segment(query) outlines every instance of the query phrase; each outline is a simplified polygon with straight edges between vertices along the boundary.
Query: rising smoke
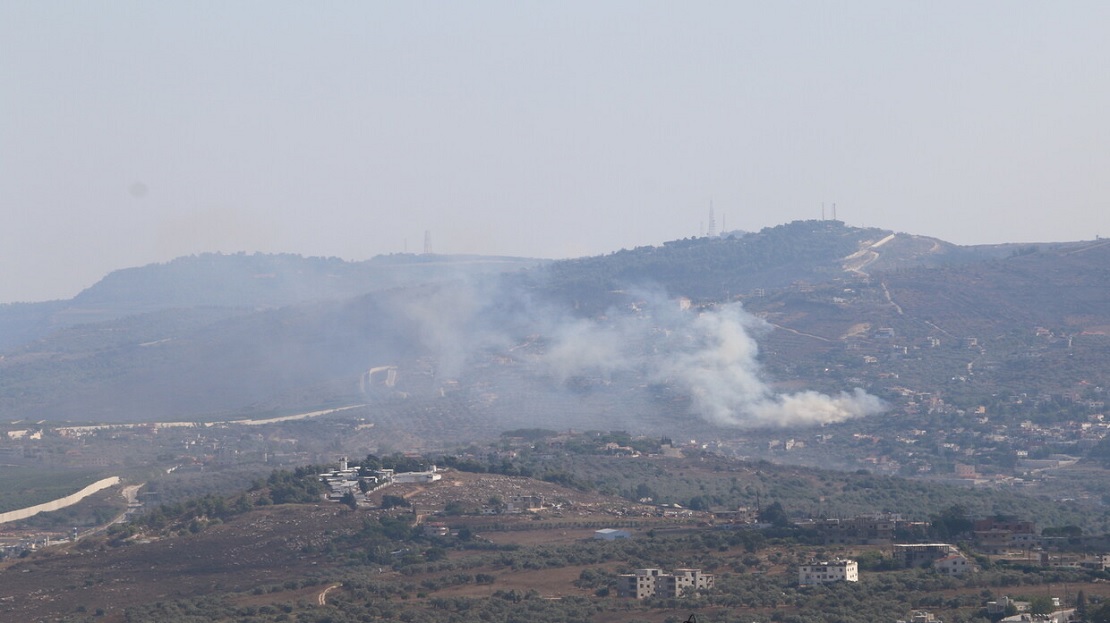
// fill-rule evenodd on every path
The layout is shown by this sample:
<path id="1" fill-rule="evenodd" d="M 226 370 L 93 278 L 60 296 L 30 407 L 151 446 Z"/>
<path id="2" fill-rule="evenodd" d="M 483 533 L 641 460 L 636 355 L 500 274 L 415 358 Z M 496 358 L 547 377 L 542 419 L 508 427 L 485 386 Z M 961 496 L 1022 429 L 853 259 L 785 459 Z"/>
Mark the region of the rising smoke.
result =
<path id="1" fill-rule="evenodd" d="M 522 336 L 541 336 L 546 345 L 540 354 L 518 355 L 516 360 L 534 370 L 553 390 L 573 379 L 599 379 L 605 382 L 617 377 L 639 384 L 662 384 L 689 396 L 692 411 L 711 424 L 730 427 L 797 426 L 838 422 L 884 411 L 883 401 L 859 389 L 830 396 L 812 391 L 777 395 L 764 377 L 756 338 L 772 329 L 766 322 L 744 311 L 738 303 L 699 309 L 652 291 L 636 293 L 627 310 L 613 310 L 602 318 L 586 319 L 553 310 L 497 288 L 448 287 L 408 304 L 405 314 L 416 320 L 425 346 L 438 357 L 441 378 L 455 377 L 483 354 L 505 350 L 522 341 Z"/>
<path id="2" fill-rule="evenodd" d="M 770 329 L 765 322 L 745 312 L 739 304 L 729 304 L 706 310 L 694 310 L 675 301 L 648 295 L 636 314 L 605 321 L 578 320 L 560 328 L 543 360 L 555 378 L 561 380 L 577 375 L 610 375 L 620 372 L 636 372 L 648 381 L 674 386 L 689 394 L 695 412 L 711 424 L 730 427 L 791 426 L 831 423 L 881 412 L 885 409 L 883 402 L 860 389 L 831 396 L 812 391 L 776 395 L 763 377 L 756 337 Z"/>

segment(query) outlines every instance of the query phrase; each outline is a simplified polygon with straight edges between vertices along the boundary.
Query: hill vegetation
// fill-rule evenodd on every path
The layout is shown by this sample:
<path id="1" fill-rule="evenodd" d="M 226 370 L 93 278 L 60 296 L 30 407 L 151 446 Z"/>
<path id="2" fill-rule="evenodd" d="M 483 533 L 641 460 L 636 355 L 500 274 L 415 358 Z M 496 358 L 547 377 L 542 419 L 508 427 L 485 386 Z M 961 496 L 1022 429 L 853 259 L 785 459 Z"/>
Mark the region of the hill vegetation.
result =
<path id="1" fill-rule="evenodd" d="M 388 417 L 443 417 L 444 408 L 464 414 L 484 434 L 506 428 L 541 424 L 555 412 L 582 414 L 582 421 L 626 403 L 644 426 L 625 419 L 616 426 L 671 432 L 660 425 L 688 406 L 688 397 L 663 384 L 638 397 L 617 389 L 641 382 L 638 377 L 572 375 L 553 388 L 549 371 L 520 365 L 543 354 L 555 333 L 572 331 L 579 320 L 616 322 L 643 309 L 643 299 L 685 297 L 706 308 L 737 300 L 774 329 L 761 335 L 760 362 L 774 381 L 838 393 L 852 380 L 890 401 L 902 387 L 929 393 L 961 376 L 972 382 L 945 390 L 970 403 L 1010 386 L 1026 393 L 1060 393 L 1077 373 L 1096 385 L 1106 384 L 1110 303 L 1104 267 L 1110 248 L 1105 242 L 1026 246 L 962 247 L 884 230 L 853 228 L 836 221 L 802 221 L 736 237 L 691 239 L 540 266 L 528 260 L 391 256 L 360 263 L 289 256 L 206 255 L 115 273 L 69 302 L 43 304 L 51 319 L 35 330 L 26 328 L 34 315 L 26 305 L 0 308 L 0 333 L 21 344 L 6 347 L 0 365 L 0 407 L 13 418 L 109 421 L 212 419 L 238 413 L 313 407 L 338 400 L 368 399 L 382 403 Z M 371 367 L 397 366 L 398 391 L 367 393 L 362 377 Z M 1035 332 L 1043 329 L 1072 348 L 1045 348 Z M 476 387 L 492 386 L 498 400 L 480 400 Z M 452 278 L 511 271 L 462 284 Z M 868 362 L 877 360 L 886 376 L 877 378 Z"/>
<path id="2" fill-rule="evenodd" d="M 543 264 L 543 260 L 501 257 L 395 254 L 358 262 L 349 262 L 336 258 L 304 257 L 288 254 L 231 254 L 207 253 L 175 259 L 166 263 L 115 271 L 71 300 L 0 305 L 0 349 L 9 349 L 47 335 L 56 329 L 132 317 L 165 310 L 203 310 L 212 308 L 249 311 L 319 301 L 338 301 L 377 291 L 435 283 L 525 269 Z"/>
<path id="3" fill-rule="evenodd" d="M 977 556 L 982 571 L 966 578 L 947 577 L 927 570 L 899 568 L 883 546 L 827 545 L 793 520 L 816 493 L 834 499 L 853 490 L 889 491 L 897 498 L 898 483 L 858 474 L 842 474 L 722 461 L 703 455 L 682 459 L 631 461 L 632 465 L 655 465 L 646 472 L 633 469 L 631 478 L 663 490 L 662 480 L 647 473 L 668 474 L 674 497 L 687 500 L 729 490 L 743 497 L 764 490 L 761 518 L 773 526 L 719 524 L 705 511 L 687 510 L 668 518 L 638 511 L 638 503 L 597 492 L 624 488 L 630 460 L 603 457 L 602 435 L 579 438 L 574 454 L 585 464 L 580 489 L 514 476 L 453 472 L 434 485 L 396 485 L 386 490 L 410 505 L 352 510 L 340 504 L 320 502 L 314 468 L 274 472 L 245 491 L 206 496 L 156 508 L 138 520 L 60 550 L 54 549 L 7 561 L 0 567 L 10 599 L 0 602 L 0 612 L 14 620 L 58 619 L 79 622 L 232 620 L 244 623 L 279 621 L 408 621 L 518 620 L 522 613 L 535 620 L 685 620 L 691 613 L 710 621 L 795 622 L 881 620 L 922 608 L 949 621 L 988 621 L 983 604 L 1002 595 L 1035 597 L 1065 582 L 1092 598 L 1109 595 L 1105 572 L 1047 568 Z M 687 597 L 634 600 L 617 596 L 617 575 L 639 568 L 668 568 L 695 567 L 718 576 L 715 589 Z M 942 499 L 919 490 L 905 492 L 907 506 L 916 495 L 919 510 L 932 509 L 917 539 L 957 538 L 969 524 L 964 506 L 937 507 L 933 504 L 972 500 L 972 493 L 951 488 Z M 796 581 L 796 565 L 837 556 L 858 557 L 862 570 L 860 583 L 801 588 Z M 559 507 L 522 515 L 451 512 L 452 501 L 486 496 L 489 504 L 519 490 L 539 492 Z M 593 528 L 618 524 L 635 532 L 631 540 L 608 542 L 591 538 Z M 448 535 L 431 534 L 415 522 L 420 514 L 451 527 Z M 366 457 L 366 465 L 406 465 L 411 457 Z M 534 456 L 517 464 L 551 475 L 553 466 Z M 1026 506 L 1026 512 L 1039 513 L 1042 507 Z"/>

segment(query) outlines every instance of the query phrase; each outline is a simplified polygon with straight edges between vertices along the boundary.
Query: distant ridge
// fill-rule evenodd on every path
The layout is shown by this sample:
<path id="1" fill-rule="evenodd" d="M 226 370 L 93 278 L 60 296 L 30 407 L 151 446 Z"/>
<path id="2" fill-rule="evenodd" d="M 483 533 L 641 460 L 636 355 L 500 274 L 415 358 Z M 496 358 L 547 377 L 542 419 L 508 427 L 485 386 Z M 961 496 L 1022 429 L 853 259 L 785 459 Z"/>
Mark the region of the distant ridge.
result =
<path id="1" fill-rule="evenodd" d="M 114 271 L 70 300 L 0 306 L 0 350 L 41 337 L 58 328 L 169 309 L 209 307 L 252 310 L 313 301 L 345 299 L 375 291 L 525 269 L 543 264 L 549 260 L 475 255 L 428 255 L 398 254 L 379 256 L 362 262 L 350 262 L 337 258 L 307 257 L 291 254 L 234 254 L 207 253 L 179 258 L 167 262 Z"/>
<path id="2" fill-rule="evenodd" d="M 611 254 L 552 263 L 534 273 L 555 291 L 596 308 L 612 304 L 606 292 L 639 285 L 665 288 L 667 292 L 700 300 L 714 300 L 744 295 L 758 289 L 781 288 L 799 282 L 819 283 L 842 278 L 866 278 L 850 260 L 883 240 L 882 253 L 874 253 L 868 269 L 874 271 L 962 264 L 1004 257 L 1013 252 L 1011 245 L 961 247 L 937 239 L 900 233 L 876 228 L 856 228 L 834 220 L 808 220 L 793 222 L 737 236 L 691 238 L 615 252 Z"/>
<path id="3" fill-rule="evenodd" d="M 533 355 L 544 351 L 552 319 L 574 328 L 574 318 L 592 320 L 641 314 L 643 299 L 687 298 L 696 309 L 737 302 L 767 325 L 760 337 L 760 357 L 777 382 L 815 384 L 832 393 L 875 374 L 877 362 L 891 362 L 881 384 L 922 385 L 966 374 L 968 345 L 974 345 L 978 374 L 996 374 L 998 384 L 1016 374 L 1026 392 L 1039 391 L 1038 360 L 1079 365 L 1093 384 L 1106 377 L 1108 362 L 1097 353 L 1110 329 L 1110 241 L 960 247 L 932 238 L 829 221 L 799 221 L 739 236 L 687 239 L 573 260 L 555 261 L 473 256 L 397 255 L 360 262 L 283 255 L 205 255 L 115 272 L 70 301 L 0 306 L 0 409 L 7 417 L 83 421 L 216 419 L 366 399 L 399 429 L 441 434 L 445 418 L 471 431 L 485 431 L 533 425 L 532 417 L 591 422 L 602 413 L 613 422 L 635 413 L 637 427 L 670 422 L 689 398 L 627 370 L 602 378 L 571 377 L 545 395 L 548 371 L 527 367 Z M 360 378 L 375 366 L 396 366 L 402 389 L 360 389 Z M 917 368 L 915 349 L 937 347 L 943 348 L 940 368 Z M 1054 348 L 1029 350 L 1035 332 L 1049 337 Z M 1008 336 L 985 354 L 977 350 L 999 336 Z M 478 339 L 493 331 L 499 340 Z"/>

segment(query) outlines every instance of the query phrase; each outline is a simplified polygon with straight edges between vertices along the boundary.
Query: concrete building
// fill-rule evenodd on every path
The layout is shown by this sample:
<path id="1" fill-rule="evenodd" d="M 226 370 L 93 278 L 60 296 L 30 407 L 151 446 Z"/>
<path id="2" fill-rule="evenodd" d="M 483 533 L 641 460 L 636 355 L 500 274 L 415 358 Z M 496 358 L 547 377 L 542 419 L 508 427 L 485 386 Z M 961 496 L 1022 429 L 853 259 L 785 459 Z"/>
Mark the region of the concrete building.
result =
<path id="1" fill-rule="evenodd" d="M 442 479 L 442 475 L 438 473 L 437 467 L 433 464 L 429 470 L 421 472 L 413 472 L 393 473 L 392 478 L 392 482 L 396 484 L 415 483 L 431 483 Z"/>
<path id="2" fill-rule="evenodd" d="M 339 468 L 319 474 L 318 478 L 328 489 L 326 496 L 329 501 L 340 501 L 347 493 L 360 494 L 359 481 L 359 469 L 349 467 L 345 456 L 339 461 Z"/>
<path id="3" fill-rule="evenodd" d="M 544 503 L 544 497 L 540 495 L 510 495 L 506 502 L 505 513 L 517 513 L 532 512 L 542 510 Z"/>
<path id="4" fill-rule="evenodd" d="M 968 560 L 965 556 L 958 554 L 953 554 L 942 558 L 938 559 L 933 562 L 933 569 L 938 573 L 943 575 L 958 576 L 962 576 L 975 570 L 974 564 Z"/>
<path id="5" fill-rule="evenodd" d="M 915 567 L 925 567 L 942 558 L 960 553 L 956 547 L 949 544 L 937 543 L 923 543 L 921 544 L 899 544 L 893 545 L 893 555 L 895 559 L 900 561 L 904 567 L 910 568 Z"/>
<path id="6" fill-rule="evenodd" d="M 798 584 L 804 586 L 844 581 L 847 582 L 858 582 L 858 564 L 855 560 L 837 559 L 833 561 L 816 562 L 799 566 L 798 573 Z"/>
<path id="7" fill-rule="evenodd" d="M 1027 521 L 1011 521 L 989 518 L 975 521 L 973 530 L 977 549 L 990 554 L 1003 554 L 1012 549 L 1025 550 L 1031 549 L 1040 545 L 1040 539 L 1033 522 Z"/>
<path id="8" fill-rule="evenodd" d="M 436 537 L 445 537 L 450 536 L 450 531 L 448 525 L 442 522 L 429 522 L 424 524 L 423 531 L 425 536 Z"/>
<path id="9" fill-rule="evenodd" d="M 813 527 L 818 533 L 825 544 L 859 544 L 886 545 L 892 542 L 895 529 L 899 516 L 890 514 L 875 514 L 871 515 L 863 515 L 848 519 L 825 519 L 814 522 Z"/>
<path id="10" fill-rule="evenodd" d="M 1056 567 L 1079 568 L 1091 570 L 1104 570 L 1110 567 L 1110 555 L 1102 554 L 1063 553 L 1055 554 L 1051 554 L 1048 552 L 1041 552 L 1039 558 L 1041 566 L 1046 567 Z"/>
<path id="11" fill-rule="evenodd" d="M 687 590 L 706 590 L 714 587 L 715 575 L 702 573 L 699 569 L 677 569 L 672 573 L 665 573 L 660 569 L 646 568 L 639 569 L 633 574 L 626 574 L 618 576 L 618 594 L 623 597 L 633 597 L 637 599 L 644 599 L 654 597 L 676 598 L 684 595 Z"/>

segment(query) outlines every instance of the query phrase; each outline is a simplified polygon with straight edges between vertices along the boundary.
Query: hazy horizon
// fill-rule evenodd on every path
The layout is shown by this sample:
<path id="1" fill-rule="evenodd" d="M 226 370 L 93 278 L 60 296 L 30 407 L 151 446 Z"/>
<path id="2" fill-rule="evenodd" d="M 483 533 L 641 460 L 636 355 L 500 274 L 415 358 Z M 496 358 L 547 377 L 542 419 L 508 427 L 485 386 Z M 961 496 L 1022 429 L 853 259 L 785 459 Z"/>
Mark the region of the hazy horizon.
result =
<path id="1" fill-rule="evenodd" d="M 0 233 L 0 303 L 68 298 L 112 271 L 204 252 L 291 253 L 361 260 L 382 254 L 423 251 L 426 230 L 434 252 L 558 258 L 592 255 L 703 234 L 713 204 L 717 227 L 750 231 L 832 212 L 848 224 L 932 236 L 958 244 L 1087 240 L 1109 232 L 1110 87 L 1101 70 L 1110 62 L 1100 26 L 1110 21 L 1110 5 L 1091 1 L 1052 5 L 1027 2 L 892 4 L 705 2 L 688 5 L 616 1 L 600 3 L 270 3 L 10 2 L 0 5 L 0 196 L 8 218 Z"/>

